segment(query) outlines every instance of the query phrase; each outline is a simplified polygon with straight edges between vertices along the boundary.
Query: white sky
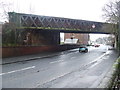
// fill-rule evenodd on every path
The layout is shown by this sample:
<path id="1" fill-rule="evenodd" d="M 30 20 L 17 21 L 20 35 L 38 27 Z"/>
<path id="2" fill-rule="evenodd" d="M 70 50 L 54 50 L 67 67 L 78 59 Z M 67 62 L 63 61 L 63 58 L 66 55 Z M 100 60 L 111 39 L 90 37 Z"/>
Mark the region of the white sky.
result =
<path id="1" fill-rule="evenodd" d="M 103 13 L 102 8 L 103 8 L 105 4 L 109 2 L 109 0 L 0 0 L 1 1 L 9 3 L 7 2 L 9 2 L 13 5 L 10 7 L 12 7 L 11 11 L 13 11 L 21 13 L 31 13 L 39 15 L 51 16 L 62 17 L 68 18 L 79 19 L 95 21 L 102 21 L 104 22 L 103 18 L 102 20 L 102 15 Z"/>
<path id="2" fill-rule="evenodd" d="M 89 34 L 90 36 L 90 40 L 94 41 L 98 38 L 107 37 L 110 35 L 108 34 Z"/>

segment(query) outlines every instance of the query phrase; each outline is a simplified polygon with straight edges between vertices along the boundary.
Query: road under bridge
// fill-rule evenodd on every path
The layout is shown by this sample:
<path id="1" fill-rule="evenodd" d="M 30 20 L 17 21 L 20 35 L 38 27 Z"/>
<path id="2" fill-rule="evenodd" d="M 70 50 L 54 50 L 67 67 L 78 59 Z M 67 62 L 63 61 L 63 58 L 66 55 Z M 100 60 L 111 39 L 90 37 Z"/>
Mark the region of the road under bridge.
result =
<path id="1" fill-rule="evenodd" d="M 27 45 L 27 47 L 30 51 L 31 50 L 30 53 L 27 52 L 28 49 L 27 50 L 23 49 L 23 45 L 22 48 L 22 50 L 19 50 L 18 47 L 13 51 L 9 52 L 8 55 L 12 52 L 19 53 L 16 55 L 26 54 L 32 54 L 32 52 L 31 51 L 34 51 L 35 54 L 42 50 L 40 49 L 34 49 L 35 48 L 32 47 L 40 46 L 40 47 L 44 45 L 51 46 L 52 46 L 52 48 L 57 46 L 57 50 L 61 50 L 73 48 L 77 47 L 79 46 L 73 45 L 74 46 L 69 46 L 67 47 L 66 45 L 61 48 L 60 43 L 60 34 L 61 32 L 68 33 L 94 33 L 105 34 L 109 34 L 114 33 L 111 27 L 113 25 L 111 24 L 100 22 L 90 21 L 82 20 L 72 19 L 57 17 L 44 16 L 29 14 L 17 13 L 13 12 L 9 12 L 9 23 L 10 23 L 14 24 L 15 28 L 15 34 L 16 43 L 20 45 L 26 44 L 25 49 Z M 3 49 L 3 56 L 5 51 Z M 7 51 L 9 51 L 8 48 Z M 33 50 L 36 50 L 36 53 L 35 51 Z M 30 48 L 33 48 L 33 49 L 31 49 Z M 27 53 L 22 53 L 25 52 Z M 55 47 L 54 49 L 56 49 Z M 43 49 L 42 51 L 44 51 Z M 46 52 L 46 49 L 45 50 Z"/>

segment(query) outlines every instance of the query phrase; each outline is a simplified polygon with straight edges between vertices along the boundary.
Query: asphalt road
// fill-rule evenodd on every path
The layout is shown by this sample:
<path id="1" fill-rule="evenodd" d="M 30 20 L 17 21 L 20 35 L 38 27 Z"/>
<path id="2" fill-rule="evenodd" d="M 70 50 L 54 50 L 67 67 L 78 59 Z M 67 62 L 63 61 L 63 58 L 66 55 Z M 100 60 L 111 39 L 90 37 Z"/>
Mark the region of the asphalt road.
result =
<path id="1" fill-rule="evenodd" d="M 2 77 L 2 87 L 5 88 L 93 88 L 97 87 L 100 83 L 101 81 L 112 66 L 117 57 L 117 53 L 116 52 L 112 50 L 108 50 L 108 46 L 101 45 L 101 46 L 97 48 L 93 47 L 89 47 L 89 52 L 87 53 L 80 53 L 77 51 L 65 53 L 55 56 L 47 57 L 42 59 L 38 59 L 33 61 L 27 61 L 10 64 L 2 65 L 2 73 L 0 74 Z"/>

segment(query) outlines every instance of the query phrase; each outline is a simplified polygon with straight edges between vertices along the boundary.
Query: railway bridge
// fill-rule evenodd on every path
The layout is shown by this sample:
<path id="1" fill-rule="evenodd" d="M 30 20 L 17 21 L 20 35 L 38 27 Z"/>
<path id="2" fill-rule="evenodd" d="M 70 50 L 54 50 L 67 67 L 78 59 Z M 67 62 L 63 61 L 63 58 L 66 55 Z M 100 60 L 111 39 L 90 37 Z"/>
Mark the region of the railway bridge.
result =
<path id="1" fill-rule="evenodd" d="M 61 46 L 60 43 L 60 34 L 61 32 L 66 33 L 94 33 L 105 34 L 109 34 L 114 33 L 111 27 L 112 25 L 107 23 L 91 21 L 82 20 L 74 19 L 65 18 L 57 17 L 45 16 L 29 14 L 19 13 L 13 12 L 9 12 L 9 22 L 15 25 L 15 33 L 16 43 L 21 44 L 29 45 L 30 49 L 28 49 L 28 46 L 26 52 L 25 49 L 22 49 L 21 52 L 24 56 L 24 54 L 29 54 L 36 53 L 42 51 L 37 47 L 38 48 L 31 49 L 30 45 L 33 48 L 33 46 L 39 46 L 39 47 L 44 46 L 52 46 L 52 49 L 50 50 L 64 50 L 79 47 L 75 45 L 67 45 Z M 14 49 L 16 54 L 16 50 L 20 53 L 20 51 L 19 49 Z M 42 50 L 44 51 L 46 50 L 46 48 Z M 57 45 L 57 49 L 55 48 Z M 4 51 L 3 49 L 3 53 L 4 55 Z M 22 53 L 25 52 L 27 53 Z M 8 53 L 10 53 L 9 51 Z M 32 51 L 29 51 L 30 50 Z"/>
<path id="2" fill-rule="evenodd" d="M 41 32 L 41 36 L 47 40 L 48 40 L 48 44 L 59 44 L 60 40 L 60 32 L 69 33 L 97 33 L 108 34 L 113 33 L 112 27 L 111 29 L 110 27 L 111 25 L 107 23 L 91 21 L 82 20 L 72 19 L 56 17 L 44 16 L 28 14 L 24 14 L 20 13 L 10 12 L 9 15 L 9 21 L 15 24 L 16 26 L 17 34 L 19 34 L 19 35 L 15 35 L 19 37 L 23 30 L 32 32 L 33 33 L 38 33 L 40 34 Z"/>

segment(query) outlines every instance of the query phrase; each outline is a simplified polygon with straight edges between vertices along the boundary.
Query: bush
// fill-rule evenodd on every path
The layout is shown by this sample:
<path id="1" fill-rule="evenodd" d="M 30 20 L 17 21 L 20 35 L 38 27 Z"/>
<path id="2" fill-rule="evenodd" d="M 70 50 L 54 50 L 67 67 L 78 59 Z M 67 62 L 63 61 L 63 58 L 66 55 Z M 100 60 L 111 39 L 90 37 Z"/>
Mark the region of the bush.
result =
<path id="1" fill-rule="evenodd" d="M 15 44 L 16 43 L 15 39 L 16 41 L 15 36 L 15 32 L 16 28 L 14 24 L 12 23 L 5 23 L 2 27 L 2 46 L 10 46 Z"/>

